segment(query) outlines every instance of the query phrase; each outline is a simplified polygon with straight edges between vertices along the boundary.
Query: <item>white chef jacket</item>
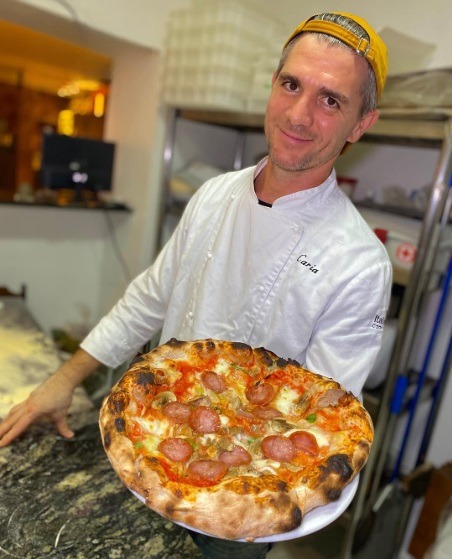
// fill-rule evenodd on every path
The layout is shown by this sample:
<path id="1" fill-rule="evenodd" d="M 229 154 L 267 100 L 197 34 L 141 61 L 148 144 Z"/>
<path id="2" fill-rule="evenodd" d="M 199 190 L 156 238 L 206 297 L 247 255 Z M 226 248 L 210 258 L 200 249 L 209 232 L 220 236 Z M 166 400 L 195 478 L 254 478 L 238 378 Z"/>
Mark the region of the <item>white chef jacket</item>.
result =
<path id="1" fill-rule="evenodd" d="M 338 188 L 334 171 L 320 186 L 281 197 L 269 208 L 259 204 L 254 189 L 254 179 L 266 163 L 265 159 L 258 166 L 222 175 L 206 182 L 191 199 L 173 235 L 153 264 L 130 284 L 123 297 L 82 342 L 81 347 L 98 360 L 110 366 L 117 366 L 135 354 L 162 327 L 161 342 L 173 337 L 183 340 L 213 338 L 245 342 L 254 347 L 262 346 L 282 357 L 295 359 L 309 369 L 334 378 L 358 396 L 380 348 L 385 313 L 389 302 L 392 273 L 390 262 L 383 246 L 344 193 Z"/>

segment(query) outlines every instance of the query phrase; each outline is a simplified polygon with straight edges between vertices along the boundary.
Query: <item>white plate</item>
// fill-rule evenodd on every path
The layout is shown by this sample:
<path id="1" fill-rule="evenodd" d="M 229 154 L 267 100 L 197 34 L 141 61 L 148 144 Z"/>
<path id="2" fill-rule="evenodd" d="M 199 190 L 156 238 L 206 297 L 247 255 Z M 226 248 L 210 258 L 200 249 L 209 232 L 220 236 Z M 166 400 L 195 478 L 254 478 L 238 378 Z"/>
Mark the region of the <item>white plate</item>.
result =
<path id="1" fill-rule="evenodd" d="M 339 517 L 348 507 L 353 499 L 358 487 L 359 476 L 356 476 L 349 485 L 345 487 L 339 500 L 317 508 L 309 512 L 303 519 L 300 526 L 292 531 L 261 538 L 256 538 L 255 543 L 272 542 L 278 542 L 303 537 L 315 532 L 327 526 Z M 206 533 L 196 529 L 181 522 L 174 522 L 185 528 L 201 533 L 206 534 Z M 145 504 L 145 499 L 135 491 L 130 491 L 141 501 Z"/>

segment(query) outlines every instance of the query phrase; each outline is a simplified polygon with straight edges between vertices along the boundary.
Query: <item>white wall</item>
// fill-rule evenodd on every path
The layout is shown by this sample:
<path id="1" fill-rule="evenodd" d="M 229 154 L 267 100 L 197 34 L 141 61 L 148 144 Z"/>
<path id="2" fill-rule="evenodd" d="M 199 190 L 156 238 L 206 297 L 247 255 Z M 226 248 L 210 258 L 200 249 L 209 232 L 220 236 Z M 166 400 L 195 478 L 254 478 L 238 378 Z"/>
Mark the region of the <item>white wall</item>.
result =
<path id="1" fill-rule="evenodd" d="M 175 8 L 189 4 L 186 0 L 94 0 L 68 0 L 64 1 L 54 0 L 2 0 L 2 2 L 20 4 L 56 15 L 62 18 L 76 22 L 80 27 L 87 28 L 107 34 L 112 37 L 126 40 L 136 45 L 159 50 L 163 44 L 165 33 L 165 23 L 170 12 Z M 85 31 L 81 32 L 86 35 Z"/>
<path id="2" fill-rule="evenodd" d="M 85 212 L 82 217 L 79 210 L 65 210 L 25 208 L 0 205 L 0 284 L 7 285 L 12 289 L 19 289 L 21 283 L 26 282 L 29 293 L 29 300 L 34 316 L 49 329 L 56 326 L 63 326 L 72 322 L 82 325 L 90 323 L 95 319 L 93 310 L 97 310 L 101 285 L 99 279 L 99 264 L 103 261 L 105 244 L 108 238 L 106 223 L 101 212 Z"/>

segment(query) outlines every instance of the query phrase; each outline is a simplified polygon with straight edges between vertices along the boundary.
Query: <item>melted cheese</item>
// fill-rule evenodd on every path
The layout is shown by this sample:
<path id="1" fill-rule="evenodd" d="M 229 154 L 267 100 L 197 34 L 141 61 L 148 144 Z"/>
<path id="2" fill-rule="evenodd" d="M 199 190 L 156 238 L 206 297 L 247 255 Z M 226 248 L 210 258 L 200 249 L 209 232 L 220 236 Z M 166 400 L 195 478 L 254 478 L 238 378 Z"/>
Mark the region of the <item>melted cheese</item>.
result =
<path id="1" fill-rule="evenodd" d="M 328 446 L 330 442 L 328 435 L 321 429 L 311 425 L 307 426 L 307 422 L 301 421 L 298 425 L 291 429 L 289 429 L 283 433 L 273 430 L 271 431 L 284 436 L 288 437 L 295 432 L 304 431 L 312 434 L 316 439 L 317 443 L 319 447 Z"/>
<path id="2" fill-rule="evenodd" d="M 215 366 L 214 371 L 219 374 L 224 375 L 228 373 L 231 366 L 229 362 L 221 358 L 219 358 Z"/>
<path id="3" fill-rule="evenodd" d="M 287 386 L 283 386 L 279 392 L 277 396 L 272 405 L 275 407 L 285 415 L 291 415 L 293 406 L 296 401 L 300 399 L 300 393 Z"/>
<path id="4" fill-rule="evenodd" d="M 323 430 L 320 429 L 314 426 L 312 426 L 307 429 L 303 429 L 313 434 L 315 437 L 319 446 L 320 447 L 329 445 L 330 442 L 328 437 Z"/>
<path id="5" fill-rule="evenodd" d="M 135 417 L 135 422 L 140 426 L 142 430 L 145 435 L 153 435 L 157 437 L 161 437 L 165 438 L 171 436 L 172 427 L 168 422 L 164 420 L 150 419 L 138 417 Z"/>
<path id="6" fill-rule="evenodd" d="M 168 362 L 164 362 L 162 367 L 165 371 L 166 377 L 168 381 L 169 386 L 171 386 L 181 379 L 183 375 L 180 371 L 173 369 L 173 367 Z"/>
<path id="7" fill-rule="evenodd" d="M 265 473 L 263 472 L 270 473 L 276 475 L 277 471 L 281 465 L 279 462 L 269 459 L 255 459 L 252 464 L 255 469 L 260 472 Z"/>

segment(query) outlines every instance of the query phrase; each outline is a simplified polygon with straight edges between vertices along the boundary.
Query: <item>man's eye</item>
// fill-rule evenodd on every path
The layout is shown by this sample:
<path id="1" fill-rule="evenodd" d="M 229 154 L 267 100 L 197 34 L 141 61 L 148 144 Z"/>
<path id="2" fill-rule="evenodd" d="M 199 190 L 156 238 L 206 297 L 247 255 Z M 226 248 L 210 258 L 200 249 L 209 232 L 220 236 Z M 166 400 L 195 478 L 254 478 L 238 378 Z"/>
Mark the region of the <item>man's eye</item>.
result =
<path id="1" fill-rule="evenodd" d="M 332 97 L 327 97 L 326 100 L 326 104 L 330 107 L 338 107 L 338 104 L 336 100 Z"/>
<path id="2" fill-rule="evenodd" d="M 284 87 L 289 91 L 297 91 L 298 89 L 298 88 L 297 84 L 291 81 L 287 81 L 283 83 L 283 87 Z"/>

